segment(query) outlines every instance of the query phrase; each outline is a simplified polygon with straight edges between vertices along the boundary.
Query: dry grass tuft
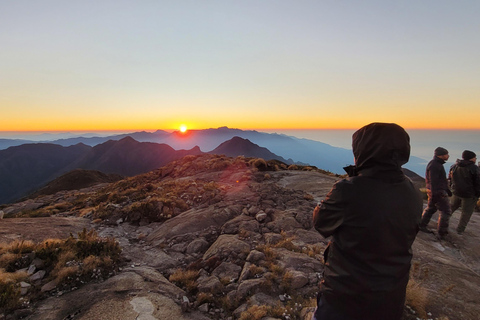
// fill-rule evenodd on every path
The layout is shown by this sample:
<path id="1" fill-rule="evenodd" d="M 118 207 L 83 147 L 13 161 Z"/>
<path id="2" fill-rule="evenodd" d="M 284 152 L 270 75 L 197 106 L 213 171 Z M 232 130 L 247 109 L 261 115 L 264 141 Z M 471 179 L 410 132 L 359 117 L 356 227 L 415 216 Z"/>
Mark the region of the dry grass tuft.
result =
<path id="1" fill-rule="evenodd" d="M 292 272 L 287 270 L 283 275 L 280 284 L 280 288 L 285 292 L 290 294 L 291 292 L 292 283 L 293 279 L 293 275 Z"/>
<path id="2" fill-rule="evenodd" d="M 0 282 L 9 283 L 18 283 L 27 279 L 30 276 L 24 271 L 18 271 L 13 273 L 9 272 L 5 272 L 5 270 L 1 269 L 0 270 Z"/>
<path id="3" fill-rule="evenodd" d="M 174 283 L 179 286 L 183 288 L 188 292 L 191 293 L 195 292 L 197 288 L 197 284 L 196 281 L 199 275 L 199 272 L 194 270 L 188 270 L 178 269 L 169 277 L 169 281 Z"/>
<path id="4" fill-rule="evenodd" d="M 197 296 L 197 305 L 201 305 L 205 303 L 211 303 L 215 302 L 215 298 L 212 293 L 200 292 Z"/>
<path id="5" fill-rule="evenodd" d="M 69 282 L 73 280 L 76 276 L 80 275 L 80 270 L 79 266 L 75 265 L 74 266 L 64 267 L 58 270 L 56 274 L 56 283 Z"/>
<path id="6" fill-rule="evenodd" d="M 241 313 L 239 320 L 259 320 L 267 316 L 268 312 L 268 307 L 266 306 L 262 306 L 254 305 L 245 311 Z"/>
<path id="7" fill-rule="evenodd" d="M 66 289 L 80 285 L 92 279 L 98 279 L 104 275 L 111 275 L 115 272 L 116 264 L 120 257 L 121 249 L 117 242 L 112 238 L 100 238 L 94 230 L 88 232 L 85 228 L 75 239 L 71 234 L 69 238 L 63 240 L 57 239 L 49 239 L 36 244 L 30 241 L 14 241 L 9 244 L 0 244 L 0 313 L 7 313 L 19 307 L 20 303 L 19 288 L 19 282 L 28 280 L 28 274 L 17 270 L 29 267 L 34 259 L 40 259 L 43 264 L 42 270 L 46 272 L 45 281 L 55 280 L 58 286 Z M 36 297 L 39 293 L 40 287 L 33 287 L 29 297 Z"/>
<path id="8" fill-rule="evenodd" d="M 0 254 L 6 252 L 14 253 L 17 254 L 21 254 L 27 252 L 31 252 L 34 248 L 35 246 L 33 242 L 29 240 L 15 240 L 10 243 L 7 244 L 3 243 L 0 245 Z"/>
<path id="9" fill-rule="evenodd" d="M 1 254 L 0 259 L 0 268 L 3 268 L 8 270 L 12 270 L 14 267 L 15 262 L 18 261 L 19 258 L 21 258 L 21 255 L 8 252 L 6 253 Z"/>
<path id="10" fill-rule="evenodd" d="M 406 295 L 406 304 L 410 306 L 414 310 L 415 310 L 420 317 L 424 318 L 427 314 L 426 310 L 426 306 L 428 301 L 428 297 L 427 290 L 420 285 L 415 279 L 410 279 L 410 280 L 407 286 Z"/>

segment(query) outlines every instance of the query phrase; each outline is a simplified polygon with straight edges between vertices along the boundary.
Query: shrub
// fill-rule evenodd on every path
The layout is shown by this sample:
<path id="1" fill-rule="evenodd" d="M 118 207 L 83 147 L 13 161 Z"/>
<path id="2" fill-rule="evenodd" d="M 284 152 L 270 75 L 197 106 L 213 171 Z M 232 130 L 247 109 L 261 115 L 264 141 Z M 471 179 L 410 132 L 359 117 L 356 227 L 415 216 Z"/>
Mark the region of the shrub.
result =
<path id="1" fill-rule="evenodd" d="M 74 266 L 70 266 L 61 268 L 56 273 L 56 283 L 61 283 L 70 282 L 76 278 L 79 274 L 80 270 L 79 266 L 75 265 Z"/>
<path id="2" fill-rule="evenodd" d="M 46 280 L 54 280 L 59 287 L 64 286 L 63 290 L 71 288 L 71 285 L 77 286 L 89 280 L 112 274 L 115 270 L 115 266 L 120 257 L 121 250 L 117 242 L 112 238 L 100 238 L 94 230 L 87 232 L 85 228 L 82 232 L 78 233 L 78 240 L 71 235 L 66 240 L 54 239 L 49 239 L 37 244 L 25 241 L 21 242 L 17 241 L 7 244 L 0 244 L 0 269 L 0 282 L 0 312 L 8 313 L 19 306 L 19 282 L 28 279 L 28 273 L 17 271 L 22 268 L 28 267 L 34 257 L 43 260 L 43 269 L 47 274 Z M 32 297 L 38 298 L 39 288 L 34 287 L 30 293 Z"/>
<path id="3" fill-rule="evenodd" d="M 189 293 L 193 294 L 196 290 L 197 289 L 197 285 L 196 281 L 199 275 L 199 272 L 194 270 L 188 270 L 178 269 L 169 277 L 169 281 L 174 283 L 184 289 Z"/>
<path id="4" fill-rule="evenodd" d="M 19 254 L 31 252 L 34 248 L 34 243 L 31 241 L 27 240 L 23 240 L 19 241 L 20 240 L 15 240 L 9 244 L 4 244 L 1 248 L 0 252 L 9 252 L 17 254 L 18 253 Z"/>
<path id="5" fill-rule="evenodd" d="M 259 245 L 255 248 L 259 251 L 263 252 L 265 255 L 267 261 L 271 261 L 275 260 L 278 256 L 278 255 L 274 249 L 271 246 L 267 245 Z"/>
<path id="6" fill-rule="evenodd" d="M 415 279 L 410 279 L 410 280 L 407 286 L 406 295 L 406 304 L 410 306 L 420 317 L 424 318 L 427 314 L 426 310 L 427 300 L 427 290 L 420 285 Z"/>
<path id="7" fill-rule="evenodd" d="M 249 268 L 249 270 L 248 270 L 251 277 L 255 278 L 259 276 L 260 275 L 265 272 L 265 269 L 254 264 L 252 264 Z"/>
<path id="8" fill-rule="evenodd" d="M 254 168 L 258 169 L 258 170 L 262 171 L 267 169 L 267 164 L 265 160 L 261 158 L 256 158 L 258 159 L 254 159 L 250 160 L 249 164 Z"/>
<path id="9" fill-rule="evenodd" d="M 286 271 L 283 275 L 280 285 L 280 288 L 285 292 L 290 294 L 292 285 L 293 276 L 292 272 L 288 271 Z"/>
<path id="10" fill-rule="evenodd" d="M 280 318 L 284 318 L 285 312 L 284 314 L 285 309 L 282 305 L 270 306 L 261 305 L 263 306 L 253 305 L 245 311 L 241 313 L 239 320 L 257 320 L 262 319 L 266 317 Z"/>
<path id="11" fill-rule="evenodd" d="M 100 256 L 108 256 L 114 260 L 118 260 L 121 253 L 121 249 L 117 243 L 114 238 L 100 238 L 95 230 L 88 231 L 85 229 L 80 233 L 78 233 L 78 240 L 75 240 L 72 236 L 66 241 L 71 243 L 74 242 L 76 247 L 76 257 L 82 259 L 91 255 Z"/>
<path id="12" fill-rule="evenodd" d="M 418 262 L 414 262 L 410 271 L 410 279 L 407 285 L 406 292 L 406 304 L 412 308 L 421 317 L 425 317 L 427 313 L 426 310 L 426 306 L 428 301 L 427 296 L 427 290 L 420 284 L 419 280 L 428 278 L 428 268 L 422 268 Z"/>
<path id="13" fill-rule="evenodd" d="M 266 306 L 262 306 L 254 305 L 245 311 L 241 313 L 239 320 L 259 320 L 267 316 L 268 312 L 268 307 Z"/>
<path id="14" fill-rule="evenodd" d="M 6 269 L 7 271 L 12 272 L 16 269 L 15 267 L 15 263 L 18 261 L 21 256 L 20 254 L 9 253 L 5 253 L 0 256 L 0 268 Z"/>
<path id="15" fill-rule="evenodd" d="M 212 293 L 200 292 L 197 296 L 197 305 L 201 305 L 205 303 L 214 303 L 215 301 L 215 299 Z"/>
<path id="16" fill-rule="evenodd" d="M 9 313 L 13 310 L 17 308 L 20 304 L 19 297 L 20 299 L 20 292 L 19 288 L 14 284 L 16 283 L 0 281 L 0 312 L 5 315 Z"/>
<path id="17" fill-rule="evenodd" d="M 240 300 L 237 298 L 232 298 L 228 296 L 223 296 L 218 299 L 220 305 L 224 310 L 231 311 L 235 310 L 240 304 Z"/>
<path id="18" fill-rule="evenodd" d="M 300 252 L 303 250 L 297 246 L 293 243 L 294 237 L 288 237 L 286 232 L 284 231 L 281 232 L 282 238 L 282 240 L 281 240 L 272 247 L 279 248 L 284 248 L 290 251 L 299 252 Z"/>

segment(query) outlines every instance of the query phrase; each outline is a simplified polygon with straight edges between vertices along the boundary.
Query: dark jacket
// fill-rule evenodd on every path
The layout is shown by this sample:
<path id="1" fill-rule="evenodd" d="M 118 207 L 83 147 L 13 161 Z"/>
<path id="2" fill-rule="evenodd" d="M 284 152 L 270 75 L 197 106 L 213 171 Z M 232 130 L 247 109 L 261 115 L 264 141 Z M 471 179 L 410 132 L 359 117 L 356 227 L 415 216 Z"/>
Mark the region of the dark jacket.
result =
<path id="1" fill-rule="evenodd" d="M 467 160 L 463 160 L 457 159 L 456 163 L 451 166 L 449 173 L 449 177 L 453 193 L 458 197 L 467 198 L 480 197 L 480 169 L 474 162 Z"/>
<path id="2" fill-rule="evenodd" d="M 422 211 L 422 200 L 419 192 L 401 170 L 401 166 L 408 161 L 410 150 L 408 135 L 402 128 L 394 124 L 375 123 L 365 127 L 356 132 L 353 137 L 353 150 L 356 166 L 348 168 L 349 173 L 354 172 L 358 175 L 337 182 L 320 206 L 320 211 L 314 217 L 314 228 L 325 237 L 333 236 L 325 254 L 324 278 L 321 285 L 321 292 L 327 302 L 348 313 L 356 319 L 383 320 L 401 319 L 412 256 L 411 247 L 417 233 Z"/>
<path id="3" fill-rule="evenodd" d="M 426 168 L 425 179 L 426 185 L 426 189 L 431 191 L 432 195 L 446 195 L 450 192 L 449 190 L 448 183 L 445 170 L 443 165 L 445 161 L 435 156 L 428 164 Z"/>

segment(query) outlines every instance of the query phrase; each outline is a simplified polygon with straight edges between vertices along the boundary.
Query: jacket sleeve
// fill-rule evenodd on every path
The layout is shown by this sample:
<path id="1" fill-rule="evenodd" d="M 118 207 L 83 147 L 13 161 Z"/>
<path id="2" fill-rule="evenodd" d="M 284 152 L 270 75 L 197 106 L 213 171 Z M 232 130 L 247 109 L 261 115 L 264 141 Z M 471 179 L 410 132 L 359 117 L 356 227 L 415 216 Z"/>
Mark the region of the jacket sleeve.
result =
<path id="1" fill-rule="evenodd" d="M 348 197 L 345 193 L 345 187 L 346 179 L 336 183 L 326 197 L 320 204 L 320 209 L 313 217 L 314 228 L 325 237 L 328 237 L 334 234 L 338 228 L 342 225 L 344 219 L 345 211 L 347 207 L 347 201 Z"/>
<path id="2" fill-rule="evenodd" d="M 473 182 L 475 195 L 476 197 L 480 197 L 480 169 L 479 167 L 475 165 L 475 172 L 473 178 Z"/>
<path id="3" fill-rule="evenodd" d="M 431 182 L 431 190 L 433 194 L 445 195 L 446 196 L 448 191 L 449 191 L 448 183 L 445 171 L 442 164 L 435 163 L 435 164 L 430 167 L 430 169 L 427 174 L 429 174 L 429 178 Z"/>

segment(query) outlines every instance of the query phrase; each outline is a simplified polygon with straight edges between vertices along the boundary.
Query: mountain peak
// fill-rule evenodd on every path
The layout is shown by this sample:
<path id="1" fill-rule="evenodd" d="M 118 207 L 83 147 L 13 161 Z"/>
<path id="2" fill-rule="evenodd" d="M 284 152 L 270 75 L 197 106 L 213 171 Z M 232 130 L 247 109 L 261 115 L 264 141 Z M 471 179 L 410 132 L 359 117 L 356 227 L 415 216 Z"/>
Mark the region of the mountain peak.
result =
<path id="1" fill-rule="evenodd" d="M 242 138 L 238 136 L 234 136 L 233 138 L 221 144 L 216 148 L 208 153 L 213 154 L 223 154 L 227 156 L 234 157 L 238 156 L 253 157 L 257 157 L 262 158 L 266 160 L 277 160 L 281 161 L 285 163 L 291 163 L 291 162 L 269 151 L 267 148 L 261 147 L 247 139 Z"/>

